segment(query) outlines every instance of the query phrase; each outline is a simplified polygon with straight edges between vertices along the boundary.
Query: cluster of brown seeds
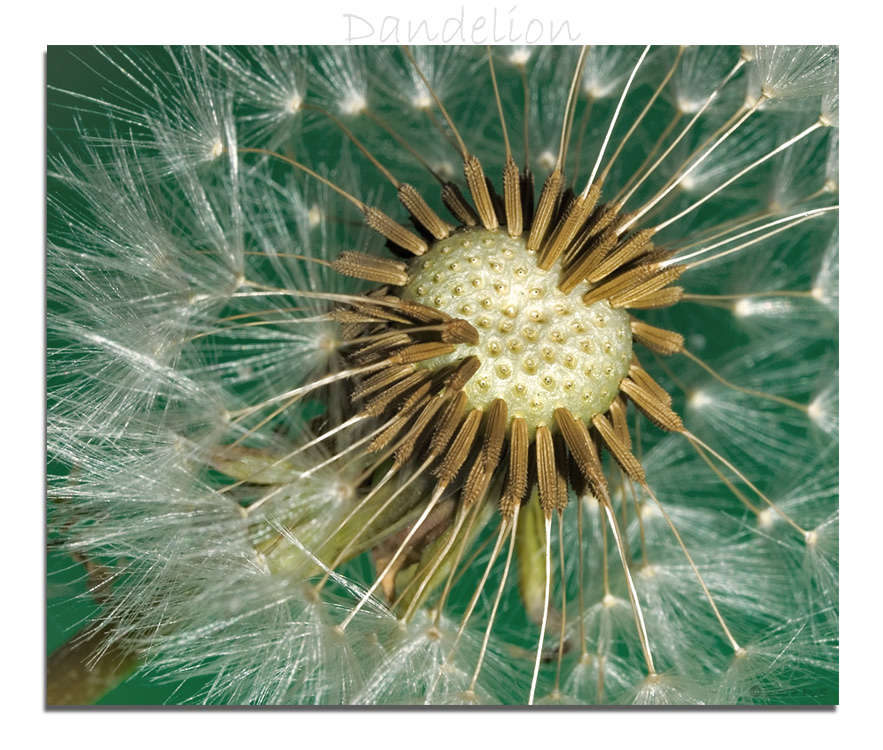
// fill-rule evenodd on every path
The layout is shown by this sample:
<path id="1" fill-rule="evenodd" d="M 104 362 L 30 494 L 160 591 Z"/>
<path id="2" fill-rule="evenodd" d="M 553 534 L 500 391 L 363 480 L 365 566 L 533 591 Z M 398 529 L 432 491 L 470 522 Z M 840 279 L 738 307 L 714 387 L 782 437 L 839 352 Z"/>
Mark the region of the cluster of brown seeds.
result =
<path id="1" fill-rule="evenodd" d="M 629 403 L 662 430 L 682 432 L 690 439 L 665 390 L 642 368 L 632 349 L 635 341 L 657 354 L 686 353 L 682 335 L 644 323 L 628 312 L 671 306 L 683 298 L 683 288 L 673 285 L 688 266 L 675 263 L 674 252 L 656 246 L 652 239 L 660 227 L 640 230 L 638 224 L 653 202 L 631 214 L 621 211 L 630 194 L 601 203 L 603 182 L 627 135 L 603 171 L 598 172 L 616 115 L 583 192 L 569 188 L 563 170 L 585 50 L 576 67 L 563 120 L 558 159 L 536 200 L 530 167 L 518 168 L 511 152 L 498 94 L 497 101 L 506 153 L 500 196 L 475 154 L 470 153 L 439 98 L 423 78 L 460 151 L 470 201 L 455 183 L 433 172 L 424 159 L 376 115 L 374 120 L 429 170 L 441 185 L 441 201 L 457 223 L 442 219 L 417 189 L 396 179 L 335 117 L 328 115 L 391 182 L 412 223 L 410 229 L 290 158 L 257 149 L 239 149 L 281 159 L 321 181 L 359 208 L 367 225 L 385 238 L 394 258 L 346 250 L 329 264 L 338 273 L 381 285 L 361 295 L 323 295 L 334 303 L 330 315 L 339 324 L 342 370 L 305 388 L 310 391 L 328 382 L 346 381 L 352 415 L 340 424 L 326 424 L 314 442 L 325 440 L 356 424 L 373 425 L 357 442 L 370 466 L 361 474 L 362 498 L 318 549 L 332 570 L 361 551 L 371 550 L 377 570 L 375 581 L 341 625 L 343 630 L 379 587 L 407 621 L 430 591 L 445 582 L 435 611 L 441 612 L 468 544 L 489 501 L 497 503 L 501 519 L 492 561 L 510 533 L 510 555 L 516 544 L 519 509 L 536 497 L 545 527 L 545 604 L 525 603 L 532 619 L 541 620 L 541 645 L 549 614 L 551 519 L 557 514 L 559 532 L 571 487 L 580 496 L 595 495 L 609 520 L 624 567 L 627 561 L 600 454 L 606 449 L 627 478 L 649 492 L 640 460 L 633 454 L 628 426 Z M 654 669 L 633 584 L 629 591 L 649 671 Z M 564 335 L 566 320 L 578 337 Z M 539 646 L 531 700 L 542 650 Z M 467 622 L 482 582 L 463 621 Z"/>
<path id="2" fill-rule="evenodd" d="M 671 397 L 652 379 L 633 356 L 606 413 L 575 414 L 566 408 L 554 408 L 554 418 L 530 430 L 523 416 L 510 416 L 506 401 L 497 397 L 486 410 L 470 407 L 463 389 L 481 365 L 478 357 L 468 354 L 455 363 L 436 368 L 429 365 L 440 357 L 466 351 L 480 343 L 481 331 L 469 321 L 400 296 L 394 287 L 406 287 L 413 276 L 406 262 L 347 251 L 333 265 L 340 273 L 385 285 L 334 311 L 343 328 L 342 339 L 355 343 L 346 358 L 353 369 L 376 369 L 352 390 L 351 399 L 360 412 L 390 422 L 369 446 L 372 451 L 392 450 L 395 466 L 433 461 L 439 492 L 465 471 L 461 502 L 468 506 L 483 498 L 496 471 L 509 470 L 499 502 L 502 515 L 510 517 L 515 506 L 526 501 L 531 486 L 538 485 L 540 502 L 547 516 L 566 504 L 568 482 L 584 482 L 600 500 L 609 495 L 599 454 L 603 446 L 632 480 L 644 484 L 644 471 L 631 449 L 626 413 L 629 402 L 661 429 L 682 431 L 682 421 L 671 408 Z M 653 230 L 623 231 L 630 218 L 615 205 L 598 204 L 602 186 L 597 182 L 583 195 L 571 196 L 563 190 L 563 176 L 558 169 L 547 179 L 535 210 L 530 200 L 532 175 L 526 170 L 513 179 L 511 159 L 504 171 L 504 197 L 497 196 L 475 156 L 465 160 L 465 174 L 476 209 L 471 207 L 453 183 L 446 183 L 441 197 L 447 207 L 463 224 L 458 228 L 439 218 L 412 186 L 401 185 L 398 192 L 420 235 L 413 233 L 374 209 L 365 210 L 367 222 L 393 244 L 417 256 L 435 252 L 435 242 L 481 229 L 525 237 L 538 269 L 547 270 L 560 263 L 558 289 L 566 295 L 587 281 L 588 290 L 574 301 L 585 306 L 605 301 L 613 310 L 659 308 L 676 303 L 683 289 L 673 286 L 684 267 L 665 264 L 670 254 L 652 244 Z M 668 355 L 682 349 L 682 336 L 629 317 L 632 338 L 656 353 Z M 571 460 L 579 472 L 568 471 Z"/>

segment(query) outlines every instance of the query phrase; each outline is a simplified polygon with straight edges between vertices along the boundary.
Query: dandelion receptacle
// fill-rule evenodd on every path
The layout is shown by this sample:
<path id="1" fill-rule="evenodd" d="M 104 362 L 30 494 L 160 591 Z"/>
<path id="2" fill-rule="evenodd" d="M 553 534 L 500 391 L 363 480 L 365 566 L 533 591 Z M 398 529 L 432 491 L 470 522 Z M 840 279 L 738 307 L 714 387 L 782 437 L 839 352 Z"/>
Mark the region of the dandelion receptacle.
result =
<path id="1" fill-rule="evenodd" d="M 73 109 L 72 125 L 49 131 L 49 543 L 61 575 L 86 581 L 87 622 L 49 660 L 49 703 L 91 703 L 135 669 L 177 684 L 198 675 L 205 684 L 169 700 L 235 704 L 797 704 L 837 702 L 837 504 L 838 52 L 836 47 L 591 47 L 576 48 L 238 48 L 101 50 L 103 93 L 50 88 L 50 105 Z"/>

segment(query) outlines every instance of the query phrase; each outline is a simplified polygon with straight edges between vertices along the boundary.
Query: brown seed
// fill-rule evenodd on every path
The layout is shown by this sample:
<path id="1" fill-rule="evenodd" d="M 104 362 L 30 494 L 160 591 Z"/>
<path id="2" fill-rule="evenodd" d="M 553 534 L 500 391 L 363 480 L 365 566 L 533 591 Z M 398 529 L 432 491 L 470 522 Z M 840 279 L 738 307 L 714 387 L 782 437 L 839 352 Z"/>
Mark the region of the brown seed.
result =
<path id="1" fill-rule="evenodd" d="M 398 304 L 398 309 L 409 318 L 422 323 L 444 323 L 453 320 L 450 316 L 444 312 L 412 300 L 402 299 L 392 297 Z"/>
<path id="2" fill-rule="evenodd" d="M 620 390 L 630 397 L 640 411 L 652 422 L 657 426 L 666 431 L 679 432 L 683 431 L 683 424 L 679 416 L 649 390 L 644 388 L 626 376 L 620 383 Z"/>
<path id="3" fill-rule="evenodd" d="M 611 298 L 615 295 L 631 290 L 647 280 L 651 279 L 659 273 L 659 269 L 653 266 L 641 265 L 610 278 L 592 289 L 583 296 L 584 303 L 590 305 L 602 300 Z"/>
<path id="4" fill-rule="evenodd" d="M 555 508 L 560 513 L 566 508 L 568 501 L 568 477 L 570 466 L 565 442 L 561 434 L 554 434 L 553 441 L 556 458 L 557 492 L 557 500 Z"/>
<path id="5" fill-rule="evenodd" d="M 629 373 L 629 377 L 639 385 L 652 393 L 660 401 L 670 407 L 672 403 L 672 399 L 669 393 L 652 378 L 635 360 L 630 366 Z"/>
<path id="6" fill-rule="evenodd" d="M 569 450 L 579 470 L 591 488 L 596 497 L 603 498 L 608 496 L 608 486 L 594 442 L 584 422 L 580 419 L 575 418 L 567 409 L 561 408 L 555 410 L 556 421 Z"/>
<path id="7" fill-rule="evenodd" d="M 461 495 L 461 499 L 465 506 L 469 507 L 479 501 L 486 491 L 500 458 L 505 434 L 507 415 L 507 407 L 505 401 L 497 398 L 492 404 L 485 420 L 485 430 L 482 448 L 469 473 Z"/>
<path id="8" fill-rule="evenodd" d="M 437 240 L 442 240 L 449 236 L 457 227 L 443 220 L 426 202 L 416 188 L 409 184 L 401 184 L 398 189 L 398 196 L 401 203 L 417 222 L 421 225 Z"/>
<path id="9" fill-rule="evenodd" d="M 584 226 L 600 195 L 601 189 L 601 182 L 596 182 L 585 195 L 580 194 L 572 200 L 554 229 L 551 237 L 543 249 L 537 266 L 544 271 L 550 269 L 568 247 L 576 235 Z"/>
<path id="10" fill-rule="evenodd" d="M 686 270 L 686 266 L 671 266 L 657 273 L 653 276 L 638 284 L 610 297 L 609 301 L 612 307 L 627 307 L 634 301 L 638 301 L 650 294 L 672 283 Z"/>
<path id="11" fill-rule="evenodd" d="M 350 359 L 359 364 L 363 364 L 381 361 L 393 356 L 392 352 L 397 348 L 404 347 L 412 343 L 411 337 L 405 333 L 390 331 L 389 334 L 373 341 L 357 349 L 350 355 Z M 391 364 L 399 364 L 405 361 L 400 360 Z"/>
<path id="12" fill-rule="evenodd" d="M 391 364 L 418 362 L 452 353 L 456 348 L 453 344 L 449 344 L 438 342 L 421 342 L 408 345 L 391 355 L 389 359 Z"/>
<path id="13" fill-rule="evenodd" d="M 395 383 L 414 372 L 415 366 L 412 364 L 407 364 L 385 368 L 365 379 L 355 387 L 351 395 L 351 400 L 356 401 L 360 400 L 380 389 L 387 387 Z"/>
<path id="14" fill-rule="evenodd" d="M 506 431 L 508 408 L 504 399 L 495 399 L 492 403 L 489 412 L 482 451 L 482 457 L 486 468 L 490 473 L 495 470 L 500 458 Z"/>
<path id="15" fill-rule="evenodd" d="M 645 473 L 640 463 L 621 440 L 617 432 L 606 418 L 599 414 L 592 418 L 592 422 L 615 461 L 632 480 L 642 485 L 645 481 Z"/>
<path id="16" fill-rule="evenodd" d="M 483 410 L 475 409 L 468 414 L 454 438 L 447 452 L 439 465 L 433 472 L 441 486 L 447 486 L 456 476 L 468 457 L 483 414 Z"/>
<path id="17" fill-rule="evenodd" d="M 462 389 L 480 367 L 481 363 L 480 359 L 473 354 L 461 360 L 453 374 L 445 385 L 452 391 L 457 391 Z"/>
<path id="18" fill-rule="evenodd" d="M 344 251 L 332 264 L 335 270 L 344 275 L 373 282 L 403 286 L 407 284 L 409 280 L 406 264 L 395 260 L 378 257 L 354 251 Z"/>
<path id="19" fill-rule="evenodd" d="M 392 419 L 389 425 L 383 430 L 368 444 L 368 452 L 376 452 L 381 450 L 396 438 L 396 437 L 407 424 L 411 417 L 414 410 L 422 405 L 419 398 L 415 401 L 409 400 L 410 405 L 406 408 L 402 408 Z M 425 399 L 425 393 L 420 397 Z"/>
<path id="20" fill-rule="evenodd" d="M 428 427 L 444 403 L 444 396 L 436 396 L 431 398 L 421 412 L 394 455 L 394 468 L 398 469 L 406 464 L 410 459 L 419 442 L 426 432 Z"/>
<path id="21" fill-rule="evenodd" d="M 684 339 L 681 334 L 653 326 L 632 317 L 630 324 L 634 340 L 640 343 L 655 352 L 664 355 L 669 355 L 683 350 Z"/>
<path id="22" fill-rule="evenodd" d="M 441 341 L 447 343 L 466 343 L 475 345 L 479 343 L 479 333 L 469 322 L 463 319 L 456 319 L 444 324 L 441 334 Z"/>
<path id="23" fill-rule="evenodd" d="M 624 446 L 630 450 L 632 445 L 628 425 L 625 400 L 618 394 L 611 403 L 608 412 L 610 420 L 620 439 Z"/>
<path id="24" fill-rule="evenodd" d="M 448 181 L 443 184 L 441 196 L 444 204 L 448 209 L 460 222 L 466 226 L 477 226 L 479 221 L 479 217 L 468 203 L 457 185 Z"/>
<path id="25" fill-rule="evenodd" d="M 667 287 L 632 300 L 628 307 L 631 309 L 659 309 L 672 306 L 680 301 L 685 293 L 683 287 Z"/>
<path id="26" fill-rule="evenodd" d="M 410 322 L 408 318 L 404 315 L 404 306 L 396 304 L 394 307 L 388 307 L 384 305 L 372 302 L 370 297 L 363 297 L 364 302 L 360 302 L 354 301 L 348 302 L 358 314 L 362 314 L 370 316 L 374 319 L 405 324 Z"/>
<path id="27" fill-rule="evenodd" d="M 547 178 L 544 185 L 531 229 L 527 244 L 528 249 L 535 251 L 541 248 L 549 227 L 550 222 L 557 211 L 559 201 L 564 184 L 564 177 L 560 169 L 556 168 Z"/>
<path id="28" fill-rule="evenodd" d="M 404 227 L 376 207 L 369 207 L 364 208 L 365 221 L 367 225 L 392 242 L 415 255 L 422 255 L 429 249 L 425 240 Z"/>
<path id="29" fill-rule="evenodd" d="M 402 379 L 373 397 L 363 406 L 363 413 L 373 416 L 378 416 L 396 399 L 416 388 L 430 379 L 431 374 L 425 370 L 419 370 Z"/>
<path id="30" fill-rule="evenodd" d="M 475 155 L 469 155 L 464 162 L 464 172 L 465 178 L 483 226 L 490 231 L 498 228 L 499 224 L 484 172 L 479 160 Z"/>
<path id="31" fill-rule="evenodd" d="M 535 437 L 537 469 L 537 475 L 539 490 L 539 502 L 547 519 L 558 506 L 558 480 L 553 439 L 549 428 L 545 425 L 539 425 L 536 430 Z"/>
<path id="32" fill-rule="evenodd" d="M 443 452 L 454 434 L 467 401 L 467 395 L 462 391 L 457 391 L 450 399 L 438 420 L 431 440 L 428 452 L 430 456 L 436 457 Z"/>
<path id="33" fill-rule="evenodd" d="M 512 237 L 519 237 L 523 230 L 523 217 L 520 174 L 517 166 L 510 154 L 503 170 L 503 180 L 505 207 L 505 212 L 508 234 Z"/>
<path id="34" fill-rule="evenodd" d="M 652 250 L 654 246 L 650 240 L 654 234 L 654 229 L 648 229 L 639 232 L 629 237 L 619 244 L 612 253 L 601 262 L 588 276 L 588 280 L 593 283 L 597 283 L 630 262 Z"/>
<path id="35" fill-rule="evenodd" d="M 566 266 L 564 270 L 559 288 L 562 292 L 568 294 L 576 288 L 615 248 L 617 241 L 616 232 L 610 229 L 592 237 L 579 238 L 572 248 L 571 254 L 565 257 Z"/>
<path id="36" fill-rule="evenodd" d="M 503 518 L 511 518 L 514 514 L 515 508 L 523 502 L 526 497 L 528 486 L 529 448 L 528 430 L 523 417 L 513 417 L 510 427 L 510 454 L 509 469 L 505 486 L 500 499 L 500 511 Z"/>

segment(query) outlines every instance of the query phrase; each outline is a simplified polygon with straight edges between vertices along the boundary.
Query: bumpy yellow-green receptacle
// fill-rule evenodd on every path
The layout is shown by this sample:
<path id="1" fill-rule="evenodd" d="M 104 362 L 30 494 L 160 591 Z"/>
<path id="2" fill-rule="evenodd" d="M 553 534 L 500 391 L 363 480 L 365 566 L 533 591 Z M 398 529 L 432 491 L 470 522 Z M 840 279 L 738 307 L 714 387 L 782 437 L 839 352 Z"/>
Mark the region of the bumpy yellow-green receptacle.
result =
<path id="1" fill-rule="evenodd" d="M 477 345 L 462 344 L 451 354 L 428 361 L 425 366 L 435 367 L 457 361 L 471 353 L 479 357 L 482 366 L 465 387 L 471 408 L 486 409 L 495 398 L 506 399 L 510 417 L 523 416 L 532 435 L 538 424 L 553 424 L 555 408 L 562 407 L 586 421 L 596 414 L 605 412 L 617 393 L 620 380 L 627 374 L 632 354 L 632 340 L 627 312 L 613 308 L 605 301 L 586 306 L 581 299 L 590 286 L 585 282 L 568 295 L 558 291 L 560 266 L 542 272 L 537 266 L 535 253 L 528 251 L 523 238 L 511 238 L 504 230 L 465 229 L 433 245 L 426 254 L 411 261 L 409 284 L 402 289 L 402 296 L 440 310 L 456 318 L 467 319 L 479 332 L 480 340 Z"/>

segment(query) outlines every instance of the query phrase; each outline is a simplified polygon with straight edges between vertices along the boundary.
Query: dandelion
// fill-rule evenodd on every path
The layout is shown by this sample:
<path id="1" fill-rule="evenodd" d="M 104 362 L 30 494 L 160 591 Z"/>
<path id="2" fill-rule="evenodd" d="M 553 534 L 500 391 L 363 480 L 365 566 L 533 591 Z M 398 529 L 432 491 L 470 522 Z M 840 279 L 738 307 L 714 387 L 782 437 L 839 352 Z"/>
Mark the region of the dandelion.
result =
<path id="1" fill-rule="evenodd" d="M 50 659 L 50 703 L 94 700 L 136 666 L 164 681 L 202 676 L 197 702 L 307 704 L 836 703 L 837 625 L 837 49 L 828 47 L 460 49 L 450 48 L 122 50 L 103 53 L 115 75 L 102 98 L 53 91 L 53 100 L 107 118 L 107 126 L 63 133 L 50 158 L 50 542 L 86 579 L 93 620 Z"/>

